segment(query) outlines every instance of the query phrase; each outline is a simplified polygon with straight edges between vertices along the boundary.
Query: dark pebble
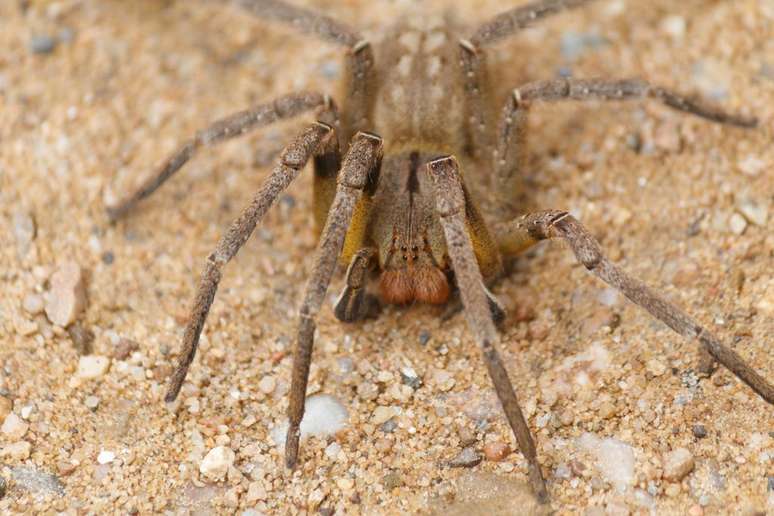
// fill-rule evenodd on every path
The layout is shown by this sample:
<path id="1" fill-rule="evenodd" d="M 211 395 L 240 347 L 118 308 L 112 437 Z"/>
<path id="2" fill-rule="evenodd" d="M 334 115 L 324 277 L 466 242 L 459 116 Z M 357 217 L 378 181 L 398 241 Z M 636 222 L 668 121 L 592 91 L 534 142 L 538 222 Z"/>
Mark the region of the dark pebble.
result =
<path id="1" fill-rule="evenodd" d="M 769 492 L 774 492 L 774 476 L 770 476 L 772 477 L 768 477 L 768 481 L 767 486 Z"/>
<path id="2" fill-rule="evenodd" d="M 50 36 L 46 35 L 41 35 L 37 36 L 33 36 L 29 44 L 30 51 L 36 54 L 47 54 L 52 52 L 55 48 L 57 43 L 56 39 Z"/>
<path id="3" fill-rule="evenodd" d="M 415 390 L 422 386 L 422 380 L 417 376 L 415 372 L 411 369 L 405 368 L 407 369 L 401 369 L 400 373 L 401 375 L 402 383 L 410 387 Z"/>
<path id="4" fill-rule="evenodd" d="M 386 489 L 389 490 L 399 487 L 403 485 L 403 481 L 399 473 L 393 472 L 386 475 L 383 480 L 383 484 Z"/>
<path id="5" fill-rule="evenodd" d="M 455 457 L 447 463 L 451 467 L 473 467 L 479 464 L 482 460 L 482 456 L 476 452 L 474 448 L 470 447 L 466 447 Z"/>
<path id="6" fill-rule="evenodd" d="M 328 507 L 321 507 L 318 509 L 318 513 L 323 516 L 332 516 L 335 512 L 334 508 Z"/>
<path id="7" fill-rule="evenodd" d="M 697 438 L 701 439 L 707 436 L 707 430 L 705 426 L 701 424 L 695 424 L 692 428 L 693 435 Z"/>
<path id="8" fill-rule="evenodd" d="M 125 338 L 121 338 L 114 348 L 112 355 L 117 360 L 126 360 L 131 354 L 133 352 L 139 349 L 139 344 L 133 340 Z"/>
<path id="9" fill-rule="evenodd" d="M 430 334 L 427 330 L 421 330 L 419 334 L 419 341 L 422 346 L 426 345 L 430 339 L 431 335 Z"/>
<path id="10" fill-rule="evenodd" d="M 88 355 L 92 353 L 92 343 L 94 339 L 94 333 L 88 329 L 83 327 L 80 323 L 76 322 L 67 329 L 68 333 L 73 343 L 74 347 L 79 354 L 80 355 Z"/>
<path id="11" fill-rule="evenodd" d="M 0 477 L 0 499 L 1 499 L 5 496 L 7 489 L 7 484 L 6 480 L 2 477 Z"/>
<path id="12" fill-rule="evenodd" d="M 390 418 L 390 419 L 384 422 L 380 427 L 383 432 L 387 433 L 391 433 L 398 427 L 397 422 L 395 422 L 394 418 Z"/>
<path id="13" fill-rule="evenodd" d="M 102 262 L 107 265 L 111 265 L 114 261 L 115 257 L 112 251 L 106 251 L 102 254 L 101 258 Z"/>

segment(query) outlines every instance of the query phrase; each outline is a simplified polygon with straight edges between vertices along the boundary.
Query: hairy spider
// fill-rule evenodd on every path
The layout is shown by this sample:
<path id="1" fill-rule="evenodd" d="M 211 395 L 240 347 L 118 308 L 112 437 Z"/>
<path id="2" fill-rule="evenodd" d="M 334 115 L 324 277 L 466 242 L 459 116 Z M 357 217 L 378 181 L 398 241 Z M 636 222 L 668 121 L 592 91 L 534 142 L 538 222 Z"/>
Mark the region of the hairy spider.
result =
<path id="1" fill-rule="evenodd" d="M 737 376 L 768 402 L 774 405 L 774 387 L 690 316 L 609 261 L 592 235 L 567 211 L 548 210 L 516 216 L 526 153 L 526 125 L 530 104 L 537 101 L 655 99 L 674 109 L 724 124 L 754 128 L 757 120 L 728 113 L 641 80 L 559 79 L 530 82 L 513 90 L 500 108 L 499 122 L 493 122 L 497 106 L 487 79 L 486 48 L 496 41 L 515 34 L 528 25 L 567 8 L 581 6 L 591 0 L 540 0 L 504 12 L 467 34 L 450 19 L 404 20 L 392 27 L 390 35 L 375 49 L 354 31 L 333 19 L 275 0 L 233 0 L 260 18 L 276 20 L 344 47 L 347 66 L 339 110 L 329 96 L 313 92 L 291 94 L 217 121 L 182 146 L 146 183 L 120 204 L 107 208 L 114 221 L 152 193 L 186 163 L 198 149 L 315 109 L 319 120 L 306 127 L 285 148 L 269 177 L 208 257 L 184 336 L 179 364 L 170 381 L 166 402 L 176 399 L 196 352 L 197 344 L 225 264 L 233 258 L 281 192 L 292 182 L 311 158 L 314 172 L 314 211 L 319 237 L 318 250 L 299 311 L 298 332 L 293 361 L 285 456 L 286 465 L 291 468 L 297 463 L 300 432 L 317 316 L 337 263 L 346 266 L 345 286 L 334 307 L 336 318 L 351 323 L 377 314 L 380 301 L 396 304 L 420 303 L 443 304 L 459 298 L 519 447 L 527 460 L 531 486 L 540 502 L 547 503 L 548 497 L 534 442 L 497 349 L 498 339 L 495 323 L 505 315 L 488 287 L 503 275 L 503 259 L 518 254 L 543 239 L 565 239 L 582 265 L 685 338 L 696 339 L 705 351 Z M 490 211 L 500 219 L 494 223 L 483 219 Z M 342 159 L 340 142 L 346 150 Z"/>

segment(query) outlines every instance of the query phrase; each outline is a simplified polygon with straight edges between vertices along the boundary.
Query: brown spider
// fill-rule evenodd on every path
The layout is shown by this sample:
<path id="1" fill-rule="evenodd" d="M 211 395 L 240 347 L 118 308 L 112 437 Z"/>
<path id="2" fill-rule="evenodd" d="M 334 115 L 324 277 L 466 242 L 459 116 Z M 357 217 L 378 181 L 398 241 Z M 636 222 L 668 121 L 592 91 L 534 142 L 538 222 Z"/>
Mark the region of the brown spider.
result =
<path id="1" fill-rule="evenodd" d="M 656 99 L 673 108 L 724 124 L 754 128 L 756 120 L 730 114 L 643 81 L 558 79 L 532 82 L 515 89 L 502 106 L 498 125 L 492 123 L 495 106 L 487 79 L 486 47 L 525 28 L 528 24 L 590 0 L 541 0 L 506 11 L 480 26 L 466 39 L 457 39 L 462 30 L 449 20 L 408 20 L 398 23 L 384 43 L 375 49 L 351 29 L 330 18 L 275 0 L 234 0 L 259 17 L 277 20 L 345 47 L 347 67 L 341 98 L 345 102 L 340 113 L 330 97 L 317 93 L 294 93 L 221 120 L 200 132 L 165 162 L 161 169 L 125 201 L 107 209 L 112 221 L 123 215 L 180 169 L 198 149 L 316 108 L 320 120 L 307 126 L 281 153 L 279 161 L 250 204 L 234 222 L 208 258 L 183 339 L 182 353 L 165 399 L 174 401 L 194 358 L 201 331 L 219 283 L 223 266 L 235 256 L 274 201 L 312 158 L 314 173 L 314 212 L 320 239 L 313 269 L 299 311 L 299 327 L 293 362 L 285 456 L 287 467 L 296 465 L 316 319 L 337 263 L 346 266 L 346 285 L 333 310 L 340 321 L 353 322 L 376 314 L 380 301 L 402 305 L 417 301 L 441 305 L 459 294 L 470 329 L 482 348 L 484 360 L 508 420 L 528 464 L 530 482 L 538 499 L 546 504 L 548 495 L 533 441 L 497 348 L 498 335 L 495 324 L 505 314 L 487 287 L 503 275 L 502 259 L 518 254 L 542 239 L 566 239 L 578 259 L 587 269 L 686 338 L 697 340 L 706 352 L 730 370 L 768 402 L 774 405 L 774 387 L 694 319 L 609 261 L 592 235 L 566 211 L 547 210 L 516 217 L 526 151 L 526 121 L 531 101 Z M 507 223 L 486 223 L 478 207 L 485 207 Z M 378 279 L 378 296 L 368 290 L 369 280 Z M 479 192 L 479 185 L 488 183 L 488 198 Z M 342 161 L 338 142 L 347 148 Z"/>

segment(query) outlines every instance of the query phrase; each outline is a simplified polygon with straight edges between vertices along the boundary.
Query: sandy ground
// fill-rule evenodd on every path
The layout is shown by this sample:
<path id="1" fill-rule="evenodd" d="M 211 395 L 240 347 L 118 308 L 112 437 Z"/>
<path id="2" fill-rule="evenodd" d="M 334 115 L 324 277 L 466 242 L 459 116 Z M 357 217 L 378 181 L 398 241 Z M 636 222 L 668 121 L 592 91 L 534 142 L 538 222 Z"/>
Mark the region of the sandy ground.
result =
<path id="1" fill-rule="evenodd" d="M 255 513 L 390 514 L 413 512 L 504 514 L 525 511 L 525 462 L 517 450 L 498 458 L 497 448 L 513 442 L 478 353 L 461 315 L 442 325 L 434 308 L 388 309 L 374 322 L 342 327 L 327 305 L 321 314 L 309 392 L 333 395 L 349 412 L 348 428 L 331 438 L 311 438 L 302 447 L 301 466 L 290 474 L 269 434 L 284 418 L 297 306 L 314 250 L 308 174 L 301 176 L 227 270 L 178 406 L 171 411 L 160 402 L 201 268 L 216 241 L 266 175 L 273 156 L 301 122 L 282 124 L 207 151 L 126 220 L 110 227 L 103 214 L 104 198 L 130 190 L 184 139 L 218 117 L 297 88 L 332 91 L 340 70 L 338 49 L 259 21 L 239 11 L 194 1 L 31 1 L 0 1 L 0 408 L 9 425 L 0 436 L 0 512 L 89 514 L 118 513 Z M 548 106 L 534 109 L 532 198 L 536 207 L 570 209 L 593 230 L 614 259 L 667 294 L 730 343 L 768 379 L 774 379 L 774 235 L 769 221 L 774 217 L 774 5 L 768 0 L 649 2 L 607 0 L 551 20 L 494 49 L 490 60 L 501 69 L 498 83 L 505 89 L 525 81 L 570 72 L 577 76 L 642 77 L 683 91 L 700 93 L 733 110 L 758 115 L 762 125 L 754 131 L 720 127 L 649 102 Z M 519 262 L 516 273 L 494 290 L 511 314 L 501 348 L 533 431 L 555 508 L 561 514 L 761 514 L 774 511 L 774 410 L 724 369 L 707 378 L 697 375 L 697 349 L 587 275 L 562 244 L 540 246 Z M 70 260 L 83 268 L 88 302 L 71 331 L 53 325 L 40 310 L 57 268 Z M 375 36 L 392 17 L 417 9 L 412 2 L 305 1 Z M 198 471 L 204 454 L 219 445 L 236 452 L 224 481 L 210 481 Z M 665 454 L 685 447 L 695 466 L 679 480 L 663 479 Z M 467 2 L 460 16 L 474 21 L 496 13 L 499 1 Z M 447 467 L 465 445 L 490 456 L 472 468 Z M 108 358 L 94 379 L 83 378 L 84 352 Z M 410 365 L 423 381 L 417 389 L 404 385 L 400 371 Z M 421 9 L 442 9 L 444 1 L 426 1 Z M 59 42 L 50 53 L 42 36 Z"/>

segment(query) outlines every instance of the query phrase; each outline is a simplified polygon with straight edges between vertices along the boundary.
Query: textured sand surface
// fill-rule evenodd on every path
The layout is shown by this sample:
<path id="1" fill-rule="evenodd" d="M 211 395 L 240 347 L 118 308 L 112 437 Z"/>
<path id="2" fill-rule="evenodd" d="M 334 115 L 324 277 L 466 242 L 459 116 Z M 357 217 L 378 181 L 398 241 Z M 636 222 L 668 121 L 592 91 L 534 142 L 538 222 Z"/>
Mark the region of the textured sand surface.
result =
<path id="1" fill-rule="evenodd" d="M 0 513 L 88 514 L 235 513 L 395 514 L 399 513 L 508 514 L 527 510 L 526 465 L 514 442 L 462 315 L 442 324 L 435 308 L 387 309 L 377 321 L 343 327 L 326 304 L 320 317 L 309 392 L 333 395 L 349 412 L 348 426 L 334 437 L 306 440 L 296 472 L 287 472 L 270 432 L 284 421 L 297 307 L 314 252 L 309 173 L 302 174 L 227 268 L 178 406 L 168 409 L 161 401 L 202 265 L 221 234 L 260 184 L 276 154 L 303 121 L 283 123 L 203 152 L 155 196 L 114 227 L 105 221 L 104 201 L 131 190 L 185 139 L 214 119 L 295 89 L 333 91 L 341 69 L 338 49 L 231 9 L 198 1 L 1 1 L 0 7 L 0 420 Z M 578 77 L 638 77 L 712 99 L 729 110 L 759 116 L 760 128 L 751 131 L 718 126 L 649 102 L 542 105 L 531 114 L 532 207 L 569 209 L 592 230 L 615 260 L 683 306 L 774 380 L 774 92 L 774 4 L 769 0 L 599 1 L 586 8 L 560 15 L 494 48 L 490 57 L 503 91 L 526 81 L 569 72 Z M 774 511 L 774 410 L 723 368 L 709 378 L 698 375 L 698 349 L 588 275 L 562 244 L 540 245 L 519 262 L 516 272 L 494 290 L 510 313 L 501 349 L 535 437 L 555 509 L 561 514 L 761 514 Z M 311 0 L 307 3 L 377 37 L 393 18 L 419 8 L 412 2 Z M 68 330 L 51 324 L 43 308 L 56 270 L 69 261 L 81 266 L 86 306 Z M 235 452 L 224 481 L 211 481 L 199 472 L 204 456 L 219 445 Z M 495 14 L 504 2 L 481 0 L 456 10 L 470 24 Z M 466 446 L 487 457 L 471 468 L 447 467 Z M 416 390 L 400 373 L 410 366 L 423 381 Z M 680 447 L 690 455 L 671 466 L 662 461 Z M 446 9 L 452 2 L 427 0 L 421 11 Z M 331 287 L 332 296 L 342 288 L 339 274 Z"/>

